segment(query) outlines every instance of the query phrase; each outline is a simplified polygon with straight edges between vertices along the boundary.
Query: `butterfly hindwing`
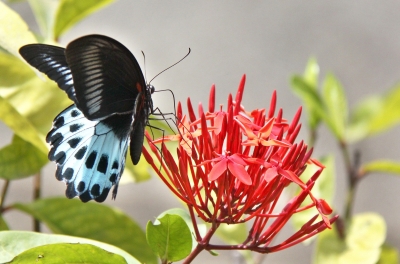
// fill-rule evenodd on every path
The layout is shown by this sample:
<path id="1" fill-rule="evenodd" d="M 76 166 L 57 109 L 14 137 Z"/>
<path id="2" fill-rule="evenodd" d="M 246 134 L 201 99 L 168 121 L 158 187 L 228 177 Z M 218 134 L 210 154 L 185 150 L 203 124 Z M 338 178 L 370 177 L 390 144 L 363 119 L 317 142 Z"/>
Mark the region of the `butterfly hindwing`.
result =
<path id="1" fill-rule="evenodd" d="M 89 35 L 77 39 L 71 42 L 66 48 L 66 57 L 68 64 L 72 71 L 77 100 L 78 102 L 77 106 L 85 115 L 89 120 L 99 120 L 114 114 L 120 114 L 133 113 L 136 98 L 140 91 L 146 88 L 144 77 L 138 63 L 130 51 L 124 46 L 115 40 L 105 36 L 97 35 Z"/>
<path id="2" fill-rule="evenodd" d="M 60 88 L 66 92 L 68 96 L 72 101 L 76 102 L 75 91 L 73 83 L 72 74 L 70 69 L 67 63 L 65 55 L 65 49 L 60 47 L 50 45 L 36 44 L 29 44 L 21 47 L 19 51 L 21 55 L 28 63 L 47 75 L 50 79 L 56 82 Z"/>
<path id="3" fill-rule="evenodd" d="M 48 134 L 46 140 L 51 145 L 51 149 L 49 153 L 49 159 L 57 163 L 56 179 L 66 182 L 67 186 L 66 195 L 69 199 L 78 195 L 82 201 L 86 202 L 92 199 L 101 202 L 105 200 L 112 186 L 116 189 L 125 165 L 126 153 L 128 144 L 129 126 L 129 118 L 126 118 L 125 124 L 121 124 L 125 129 L 125 133 L 115 133 L 109 123 L 101 121 L 91 121 L 85 118 L 82 112 L 73 105 L 72 105 L 59 114 L 54 120 L 53 124 L 53 128 Z"/>

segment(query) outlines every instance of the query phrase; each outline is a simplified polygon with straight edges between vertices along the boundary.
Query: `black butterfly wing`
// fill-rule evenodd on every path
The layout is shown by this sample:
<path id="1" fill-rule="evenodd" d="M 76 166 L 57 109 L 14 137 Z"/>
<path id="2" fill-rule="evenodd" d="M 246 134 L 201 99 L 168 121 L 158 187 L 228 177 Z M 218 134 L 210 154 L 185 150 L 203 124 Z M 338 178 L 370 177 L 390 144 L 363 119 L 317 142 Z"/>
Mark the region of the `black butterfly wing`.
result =
<path id="1" fill-rule="evenodd" d="M 67 63 L 65 55 L 65 49 L 60 47 L 50 45 L 40 44 L 29 44 L 21 47 L 19 51 L 22 57 L 31 65 L 47 75 L 50 79 L 56 82 L 61 89 L 65 91 L 70 99 L 76 103 L 75 91 L 73 83 L 72 74 L 70 69 Z"/>
<path id="2" fill-rule="evenodd" d="M 100 120 L 111 115 L 118 114 L 128 114 L 132 115 L 135 105 L 135 101 L 140 91 L 146 88 L 145 80 L 139 65 L 132 53 L 124 46 L 115 40 L 105 36 L 97 35 L 89 35 L 77 39 L 71 42 L 66 48 L 66 56 L 67 62 L 72 72 L 76 94 L 77 106 L 89 120 Z"/>

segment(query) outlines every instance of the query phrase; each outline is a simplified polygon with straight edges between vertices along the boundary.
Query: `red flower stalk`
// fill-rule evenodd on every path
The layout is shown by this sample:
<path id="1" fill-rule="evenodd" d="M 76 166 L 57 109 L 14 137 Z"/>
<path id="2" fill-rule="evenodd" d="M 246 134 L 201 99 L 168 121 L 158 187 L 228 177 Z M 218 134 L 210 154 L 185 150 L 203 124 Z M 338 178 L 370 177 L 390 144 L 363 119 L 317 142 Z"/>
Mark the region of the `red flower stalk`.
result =
<path id="1" fill-rule="evenodd" d="M 177 112 L 179 134 L 166 137 L 153 141 L 149 144 L 154 154 L 161 163 L 162 169 L 156 164 L 147 150 L 143 149 L 144 156 L 165 183 L 188 207 L 192 217 L 196 214 L 205 221 L 213 223 L 213 227 L 218 227 L 221 223 L 234 224 L 246 222 L 253 218 L 252 227 L 246 240 L 235 249 L 248 249 L 265 253 L 277 251 L 294 245 L 330 227 L 338 216 L 328 219 L 327 215 L 331 214 L 332 210 L 326 202 L 313 196 L 311 190 L 322 171 L 324 166 L 316 160 L 311 158 L 312 149 L 307 150 L 307 145 L 302 141 L 294 143 L 301 127 L 299 123 L 301 107 L 297 112 L 291 123 L 282 117 L 283 113 L 281 109 L 276 113 L 276 92 L 274 91 L 268 112 L 264 109 L 257 109 L 247 113 L 241 104 L 246 76 L 243 76 L 234 100 L 229 96 L 226 110 L 215 111 L 215 86 L 211 88 L 208 112 L 204 111 L 202 104 L 199 104 L 197 118 L 189 98 L 188 102 L 188 117 L 182 114 L 182 107 L 179 101 Z M 314 223 L 318 216 L 316 215 L 291 237 L 277 246 L 270 246 L 271 241 L 287 222 L 294 213 L 315 207 L 322 218 L 321 222 Z M 277 207 L 277 203 L 283 191 L 290 184 L 296 184 L 301 188 L 301 192 L 290 200 L 280 213 Z M 308 164 L 313 164 L 318 168 L 312 177 L 306 182 L 302 182 L 301 175 Z M 176 160 L 164 144 L 165 141 L 179 141 Z M 196 232 L 198 241 L 203 243 L 203 249 L 228 249 L 227 246 L 210 245 Z M 312 204 L 304 207 L 300 207 L 306 197 L 311 197 Z M 162 155 L 153 144 L 161 142 Z M 152 140 L 147 134 L 147 140 Z M 195 227 L 197 222 L 193 219 Z"/>

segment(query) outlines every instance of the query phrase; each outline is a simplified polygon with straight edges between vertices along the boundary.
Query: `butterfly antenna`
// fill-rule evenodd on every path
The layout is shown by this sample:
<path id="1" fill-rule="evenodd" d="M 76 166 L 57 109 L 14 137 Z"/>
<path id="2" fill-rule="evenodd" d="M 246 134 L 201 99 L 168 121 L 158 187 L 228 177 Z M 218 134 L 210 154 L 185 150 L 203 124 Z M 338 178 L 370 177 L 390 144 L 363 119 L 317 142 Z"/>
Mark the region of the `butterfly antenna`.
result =
<path id="1" fill-rule="evenodd" d="M 144 75 L 145 79 L 145 83 L 147 83 L 147 71 L 146 62 L 145 53 L 142 51 L 141 50 L 143 57 L 144 69 L 145 75 L 144 73 L 145 77 Z"/>
<path id="2" fill-rule="evenodd" d="M 163 70 L 153 77 L 149 82 L 149 84 L 157 77 L 162 73 L 169 69 L 173 67 L 182 61 L 191 53 L 191 49 L 189 47 L 189 50 L 187 54 L 181 59 L 175 63 Z"/>

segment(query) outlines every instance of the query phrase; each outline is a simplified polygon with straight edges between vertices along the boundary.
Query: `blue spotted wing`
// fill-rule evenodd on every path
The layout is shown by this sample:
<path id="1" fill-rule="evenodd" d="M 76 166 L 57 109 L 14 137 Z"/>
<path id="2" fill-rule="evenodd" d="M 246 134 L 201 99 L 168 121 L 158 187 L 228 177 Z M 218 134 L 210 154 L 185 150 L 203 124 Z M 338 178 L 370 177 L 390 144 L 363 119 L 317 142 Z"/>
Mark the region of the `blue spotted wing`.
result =
<path id="1" fill-rule="evenodd" d="M 28 63 L 47 75 L 51 79 L 57 82 L 61 89 L 65 91 L 74 104 L 63 111 L 54 119 L 53 126 L 46 139 L 51 146 L 48 159 L 57 163 L 56 178 L 67 183 L 66 197 L 71 198 L 77 196 L 84 202 L 94 199 L 99 202 L 104 201 L 113 185 L 113 199 L 116 195 L 118 183 L 125 166 L 126 153 L 129 140 L 132 162 L 136 165 L 140 159 L 145 127 L 153 108 L 151 94 L 155 89 L 151 86 L 147 86 L 139 65 L 133 55 L 121 44 L 115 40 L 105 36 L 97 35 L 88 35 L 72 41 L 65 49 L 51 45 L 37 44 L 26 45 L 20 49 L 20 53 Z"/>

